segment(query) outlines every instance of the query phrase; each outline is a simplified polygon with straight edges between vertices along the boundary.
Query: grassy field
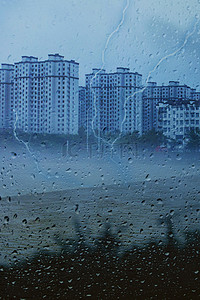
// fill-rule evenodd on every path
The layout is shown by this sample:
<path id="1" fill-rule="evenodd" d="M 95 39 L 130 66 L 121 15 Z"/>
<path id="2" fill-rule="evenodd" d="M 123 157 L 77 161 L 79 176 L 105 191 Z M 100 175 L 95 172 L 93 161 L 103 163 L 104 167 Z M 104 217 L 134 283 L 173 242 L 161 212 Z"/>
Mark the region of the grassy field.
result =
<path id="1" fill-rule="evenodd" d="M 141 152 L 136 157 L 131 148 L 126 148 L 122 157 L 119 152 L 102 154 L 93 151 L 92 156 L 82 149 L 77 150 L 76 155 L 63 154 L 59 143 L 50 148 L 48 143 L 29 143 L 29 151 L 23 144 L 11 139 L 1 145 L 1 175 L 0 228 L 1 232 L 0 245 L 0 262 L 1 267 L 0 295 L 2 299 L 38 299 L 42 298 L 55 299 L 76 299 L 90 297 L 94 299 L 146 299 L 150 298 L 171 299 L 175 298 L 197 299 L 199 295 L 198 281 L 199 277 L 199 220 L 200 206 L 199 173 L 200 167 L 198 154 Z"/>

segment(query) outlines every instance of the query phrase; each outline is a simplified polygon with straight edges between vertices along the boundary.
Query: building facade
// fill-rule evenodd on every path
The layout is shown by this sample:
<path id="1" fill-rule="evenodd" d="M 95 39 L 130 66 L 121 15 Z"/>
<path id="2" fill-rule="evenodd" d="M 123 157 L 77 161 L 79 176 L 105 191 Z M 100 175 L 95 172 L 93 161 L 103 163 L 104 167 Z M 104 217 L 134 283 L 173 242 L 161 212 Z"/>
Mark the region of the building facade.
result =
<path id="1" fill-rule="evenodd" d="M 177 81 L 169 81 L 169 84 L 167 86 L 163 85 L 158 87 L 156 82 L 149 82 L 143 93 L 143 132 L 146 132 L 153 129 L 157 129 L 157 108 L 156 108 L 159 103 L 162 103 L 168 101 L 175 101 L 175 102 L 180 100 L 184 101 L 193 100 L 199 100 L 200 98 L 200 92 L 196 92 L 196 90 L 186 85 L 182 85 Z"/>
<path id="2" fill-rule="evenodd" d="M 38 58 L 29 56 L 23 56 L 21 62 L 15 63 L 14 76 L 14 91 L 15 109 L 18 119 L 17 126 L 18 128 L 28 132 L 64 134 L 76 134 L 78 131 L 78 93 L 79 71 L 79 64 L 72 60 L 70 61 L 64 60 L 64 57 L 58 54 L 48 54 L 48 60 L 42 61 L 38 61 Z"/>
<path id="3" fill-rule="evenodd" d="M 118 132 L 129 133 L 137 131 L 141 134 L 142 130 L 142 94 L 141 90 L 142 80 L 142 75 L 136 73 L 130 72 L 129 68 L 117 68 L 117 71 L 113 73 L 108 73 L 104 70 L 94 68 L 92 74 L 86 74 L 86 93 L 85 118 L 83 121 L 89 131 L 98 131 L 104 133 L 114 133 Z"/>
<path id="4" fill-rule="evenodd" d="M 87 127 L 86 120 L 87 120 L 86 115 L 86 87 L 82 86 L 80 86 L 79 89 L 79 107 L 78 120 L 78 124 L 79 128 L 85 128 Z"/>
<path id="5" fill-rule="evenodd" d="M 10 64 L 2 64 L 0 71 L 0 128 L 6 129 L 7 128 L 12 128 L 13 120 L 13 102 L 14 100 L 13 95 L 14 91 L 13 87 L 14 83 L 14 65 Z"/>
<path id="6" fill-rule="evenodd" d="M 178 141 L 183 141 L 187 139 L 188 135 L 191 130 L 195 131 L 200 129 L 200 100 L 188 100 L 184 101 L 180 100 L 178 101 L 169 101 L 165 103 L 161 103 L 157 106 L 158 116 L 158 130 L 162 131 L 168 138 Z"/>
<path id="7" fill-rule="evenodd" d="M 29 56 L 22 56 L 22 60 L 13 64 L 2 64 L 0 71 L 0 128 L 11 128 L 15 126 L 23 131 L 27 132 L 57 134 L 78 134 L 78 128 L 83 128 L 89 133 L 94 133 L 99 136 L 105 133 L 131 133 L 137 130 L 141 134 L 153 129 L 162 130 L 165 135 L 173 139 L 184 137 L 192 129 L 199 128 L 199 114 L 200 92 L 186 85 L 182 85 L 177 81 L 169 81 L 168 85 L 158 86 L 156 82 L 149 82 L 146 88 L 142 88 L 142 75 L 131 71 L 127 68 L 118 67 L 116 72 L 109 73 L 101 69 L 93 69 L 91 74 L 85 74 L 86 85 L 79 87 L 79 64 L 73 60 L 69 61 L 59 54 L 49 54 L 47 60 L 39 61 L 37 57 Z"/>
<path id="8" fill-rule="evenodd" d="M 5 76 L 7 83 L 7 97 L 4 92 L 1 96 L 1 101 L 7 103 L 11 103 L 9 110 L 11 115 L 7 117 L 10 121 L 12 127 L 16 122 L 16 127 L 26 132 L 65 134 L 74 134 L 78 133 L 78 94 L 79 72 L 79 64 L 72 60 L 70 61 L 64 60 L 64 57 L 58 54 L 49 54 L 47 60 L 43 61 L 38 61 L 38 58 L 31 56 L 22 56 L 22 61 L 16 63 L 8 69 L 8 65 L 2 65 L 6 67 L 0 70 L 0 74 L 7 72 Z M 1 79 L 1 85 L 3 86 L 3 79 Z M 6 113 L 3 117 L 6 121 Z M 3 99 L 4 94 L 7 99 Z M 9 92 L 8 86 L 10 86 L 10 90 Z"/>

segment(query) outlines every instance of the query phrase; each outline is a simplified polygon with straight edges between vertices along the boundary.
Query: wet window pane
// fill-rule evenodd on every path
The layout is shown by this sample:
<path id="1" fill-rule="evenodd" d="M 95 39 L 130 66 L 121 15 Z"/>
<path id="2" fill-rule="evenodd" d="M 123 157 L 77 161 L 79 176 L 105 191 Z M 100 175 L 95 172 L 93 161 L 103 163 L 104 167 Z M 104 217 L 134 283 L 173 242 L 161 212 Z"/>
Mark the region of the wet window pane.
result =
<path id="1" fill-rule="evenodd" d="M 195 0 L 175 1 L 132 0 L 88 1 L 16 0 L 2 1 L 0 3 L 1 52 L 0 83 L 0 151 L 1 156 L 0 219 L 0 299 L 84 299 L 88 297 L 95 299 L 198 299 L 200 295 L 199 283 L 199 272 L 200 230 L 199 226 L 200 198 L 199 179 L 200 131 L 199 44 L 199 18 L 200 2 Z"/>

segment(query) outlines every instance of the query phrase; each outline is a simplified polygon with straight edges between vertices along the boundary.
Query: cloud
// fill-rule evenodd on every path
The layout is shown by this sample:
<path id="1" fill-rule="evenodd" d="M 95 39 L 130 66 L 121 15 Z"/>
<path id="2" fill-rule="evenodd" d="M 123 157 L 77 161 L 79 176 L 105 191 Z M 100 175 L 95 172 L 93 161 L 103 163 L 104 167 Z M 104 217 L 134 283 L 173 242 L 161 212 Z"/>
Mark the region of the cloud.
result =
<path id="1" fill-rule="evenodd" d="M 81 84 L 84 84 L 84 74 L 90 72 L 92 68 L 101 66 L 101 54 L 107 38 L 120 21 L 126 1 L 116 0 L 60 0 L 56 1 L 50 0 L 9 0 L 11 1 L 0 1 L 0 17 L 1 39 L 0 52 L 1 62 L 7 62 L 12 63 L 20 60 L 22 55 L 32 55 L 37 56 L 42 59 L 46 59 L 48 54 L 57 52 L 65 56 L 66 59 L 76 59 L 80 64 L 80 70 Z M 107 70 L 114 70 L 118 65 L 129 66 L 136 71 L 141 72 L 148 72 L 152 65 L 161 55 L 177 45 L 181 42 L 186 31 L 190 29 L 199 10 L 200 4 L 195 0 L 176 1 L 168 0 L 167 2 L 156 0 L 140 0 L 135 1 L 130 1 L 130 6 L 126 16 L 125 21 L 118 34 L 114 35 L 106 52 L 105 62 Z M 188 67 L 191 69 L 190 78 L 191 80 L 191 72 L 195 74 L 194 67 L 190 65 L 191 55 L 186 50 L 184 59 L 180 63 L 185 65 L 186 81 L 187 77 L 186 71 Z M 193 64 L 199 60 L 197 53 L 193 59 Z M 165 74 L 169 73 L 165 64 L 166 71 L 159 69 Z M 172 68 L 173 61 L 169 63 L 168 67 Z M 172 75 L 178 76 L 179 69 Z M 199 45 L 194 43 L 192 47 L 194 49 Z"/>

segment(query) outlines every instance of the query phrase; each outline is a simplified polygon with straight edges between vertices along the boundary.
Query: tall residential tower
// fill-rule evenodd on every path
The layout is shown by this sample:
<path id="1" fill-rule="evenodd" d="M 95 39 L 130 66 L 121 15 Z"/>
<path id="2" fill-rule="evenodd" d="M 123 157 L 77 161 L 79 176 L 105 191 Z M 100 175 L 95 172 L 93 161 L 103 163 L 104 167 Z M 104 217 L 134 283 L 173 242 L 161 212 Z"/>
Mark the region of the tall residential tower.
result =
<path id="1" fill-rule="evenodd" d="M 2 64 L 0 71 L 0 128 L 6 129 L 7 128 L 12 128 L 13 124 L 13 91 L 14 93 L 13 87 L 14 69 L 14 65 L 10 64 Z"/>
<path id="2" fill-rule="evenodd" d="M 1 116 L 0 123 L 0 128 L 12 128 L 15 122 L 18 128 L 25 132 L 65 134 L 78 134 L 78 96 L 79 74 L 79 64 L 73 60 L 70 61 L 64 60 L 64 57 L 58 54 L 49 54 L 47 60 L 42 61 L 38 61 L 38 58 L 31 56 L 22 56 L 22 61 L 17 62 L 13 65 L 3 64 L 0 70 L 0 112 Z"/>
<path id="3" fill-rule="evenodd" d="M 118 67 L 116 72 L 107 74 L 105 70 L 97 69 L 93 69 L 92 74 L 86 74 L 86 103 L 85 107 L 86 111 L 85 116 L 86 120 L 82 121 L 84 125 L 89 126 L 89 131 L 108 132 L 114 133 L 117 132 L 130 133 L 136 131 L 142 132 L 142 92 L 140 92 L 142 83 L 142 75 L 132 72 L 127 68 Z"/>

